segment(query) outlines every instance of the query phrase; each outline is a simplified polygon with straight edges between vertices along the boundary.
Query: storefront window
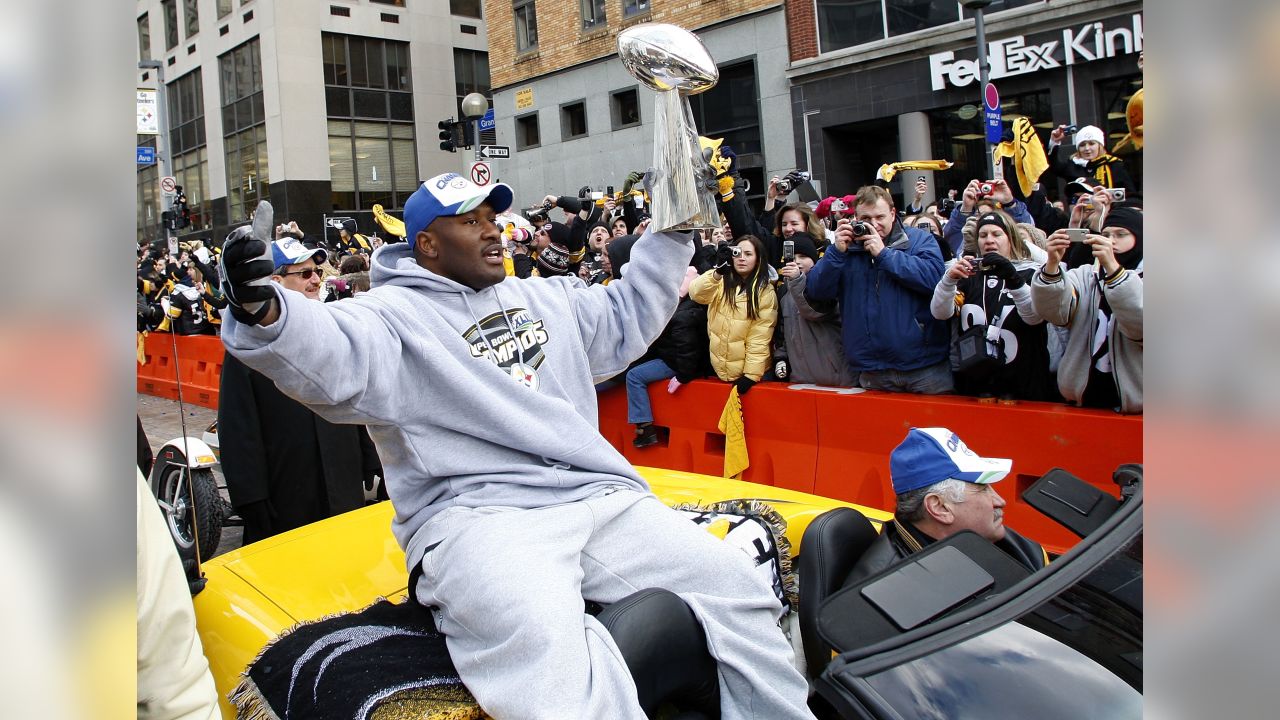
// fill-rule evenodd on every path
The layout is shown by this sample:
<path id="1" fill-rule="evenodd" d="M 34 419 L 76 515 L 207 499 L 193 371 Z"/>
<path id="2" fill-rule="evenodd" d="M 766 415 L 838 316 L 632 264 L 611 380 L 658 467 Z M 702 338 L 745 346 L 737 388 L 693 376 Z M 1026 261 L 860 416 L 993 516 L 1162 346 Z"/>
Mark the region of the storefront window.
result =
<path id="1" fill-rule="evenodd" d="M 767 189 L 763 175 L 764 165 L 759 110 L 758 87 L 754 62 L 746 61 L 720 68 L 720 79 L 713 88 L 689 98 L 696 125 L 701 135 L 710 138 L 723 138 L 724 144 L 732 147 L 738 156 L 738 168 L 744 178 L 750 182 L 750 189 L 746 199 L 754 205 L 761 203 Z"/>
<path id="2" fill-rule="evenodd" d="M 961 192 L 969 181 L 976 178 L 989 178 L 991 174 L 985 156 L 985 131 L 981 109 L 973 104 L 945 108 L 928 111 L 934 153 L 933 158 L 949 160 L 955 164 L 948 172 L 935 174 L 938 195 L 943 197 L 950 188 Z M 1001 97 L 1002 116 L 1006 129 L 1018 117 L 1027 116 L 1040 133 L 1042 142 L 1047 142 L 1048 132 L 1055 126 L 1049 91 Z"/>

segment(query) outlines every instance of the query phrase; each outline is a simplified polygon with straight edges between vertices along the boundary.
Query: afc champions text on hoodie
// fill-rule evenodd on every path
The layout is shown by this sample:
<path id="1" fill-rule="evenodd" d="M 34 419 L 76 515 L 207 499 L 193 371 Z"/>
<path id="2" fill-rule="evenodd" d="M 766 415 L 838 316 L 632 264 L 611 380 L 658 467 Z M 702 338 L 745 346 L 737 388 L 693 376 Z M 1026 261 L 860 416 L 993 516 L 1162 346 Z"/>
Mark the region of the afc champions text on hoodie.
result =
<path id="1" fill-rule="evenodd" d="M 647 483 L 599 432 L 595 382 L 618 374 L 646 350 L 672 317 L 693 246 L 685 235 L 647 232 L 635 245 L 624 281 L 588 287 L 571 277 L 522 280 L 510 277 L 478 292 L 417 265 L 408 243 L 384 245 L 372 257 L 371 291 L 341 302 L 321 303 L 275 286 L 280 303 L 280 318 L 270 326 L 246 326 L 225 315 L 222 338 L 229 352 L 271 379 L 285 392 L 331 422 L 366 424 L 382 460 L 395 515 L 393 530 L 411 569 L 426 551 L 417 533 L 431 516 L 450 506 L 532 508 L 582 499 L 609 485 L 648 491 Z"/>

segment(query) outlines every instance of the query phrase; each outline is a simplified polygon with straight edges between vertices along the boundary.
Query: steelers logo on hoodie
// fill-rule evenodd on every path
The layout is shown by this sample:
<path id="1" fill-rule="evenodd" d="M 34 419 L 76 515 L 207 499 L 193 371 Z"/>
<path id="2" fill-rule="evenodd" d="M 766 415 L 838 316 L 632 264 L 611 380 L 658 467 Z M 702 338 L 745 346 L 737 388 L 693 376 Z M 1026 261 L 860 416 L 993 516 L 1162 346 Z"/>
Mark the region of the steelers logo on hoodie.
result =
<path id="1" fill-rule="evenodd" d="M 537 370 L 545 359 L 544 345 L 549 339 L 542 320 L 533 318 L 526 308 L 512 308 L 505 311 L 490 314 L 463 332 L 463 338 L 468 342 L 472 357 L 487 359 L 506 371 L 518 382 L 532 388 L 537 389 Z"/>

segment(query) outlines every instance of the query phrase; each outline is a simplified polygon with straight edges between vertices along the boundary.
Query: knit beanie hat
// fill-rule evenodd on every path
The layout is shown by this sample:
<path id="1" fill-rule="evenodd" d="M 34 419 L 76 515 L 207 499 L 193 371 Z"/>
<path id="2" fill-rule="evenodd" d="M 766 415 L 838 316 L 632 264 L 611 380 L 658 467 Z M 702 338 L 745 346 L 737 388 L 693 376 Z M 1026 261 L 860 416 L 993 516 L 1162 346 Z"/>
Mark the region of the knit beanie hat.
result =
<path id="1" fill-rule="evenodd" d="M 1101 129 L 1092 125 L 1087 125 L 1077 131 L 1074 137 L 1075 146 L 1078 147 L 1082 142 L 1089 141 L 1093 141 L 1104 145 L 1105 137 Z"/>
<path id="2" fill-rule="evenodd" d="M 805 256 L 810 258 L 816 263 L 819 259 L 816 243 L 810 234 L 803 232 L 796 232 L 788 238 L 784 238 L 784 243 L 787 239 L 794 243 L 794 249 L 796 256 Z"/>

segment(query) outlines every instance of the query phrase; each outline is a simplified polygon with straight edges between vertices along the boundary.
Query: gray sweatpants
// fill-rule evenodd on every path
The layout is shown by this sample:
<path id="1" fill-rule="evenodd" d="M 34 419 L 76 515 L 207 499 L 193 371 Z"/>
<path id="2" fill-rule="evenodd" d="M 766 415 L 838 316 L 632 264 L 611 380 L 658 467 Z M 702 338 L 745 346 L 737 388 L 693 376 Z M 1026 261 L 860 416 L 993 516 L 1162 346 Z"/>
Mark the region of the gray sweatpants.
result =
<path id="1" fill-rule="evenodd" d="M 710 652 L 718 660 L 723 720 L 813 718 L 806 705 L 807 682 L 791 663 L 792 650 L 777 624 L 778 602 L 770 587 L 752 571 L 747 557 L 649 495 L 622 488 L 607 490 L 583 501 L 528 510 L 498 507 L 445 509 L 425 527 L 429 549 L 422 561 L 423 575 L 416 588 L 419 602 L 437 607 L 436 618 L 460 677 L 485 711 L 499 720 L 511 718 L 582 719 L 644 719 L 628 669 L 610 635 L 596 619 L 584 612 L 583 598 L 609 604 L 643 588 L 660 587 L 678 594 L 692 609 L 704 628 Z"/>

